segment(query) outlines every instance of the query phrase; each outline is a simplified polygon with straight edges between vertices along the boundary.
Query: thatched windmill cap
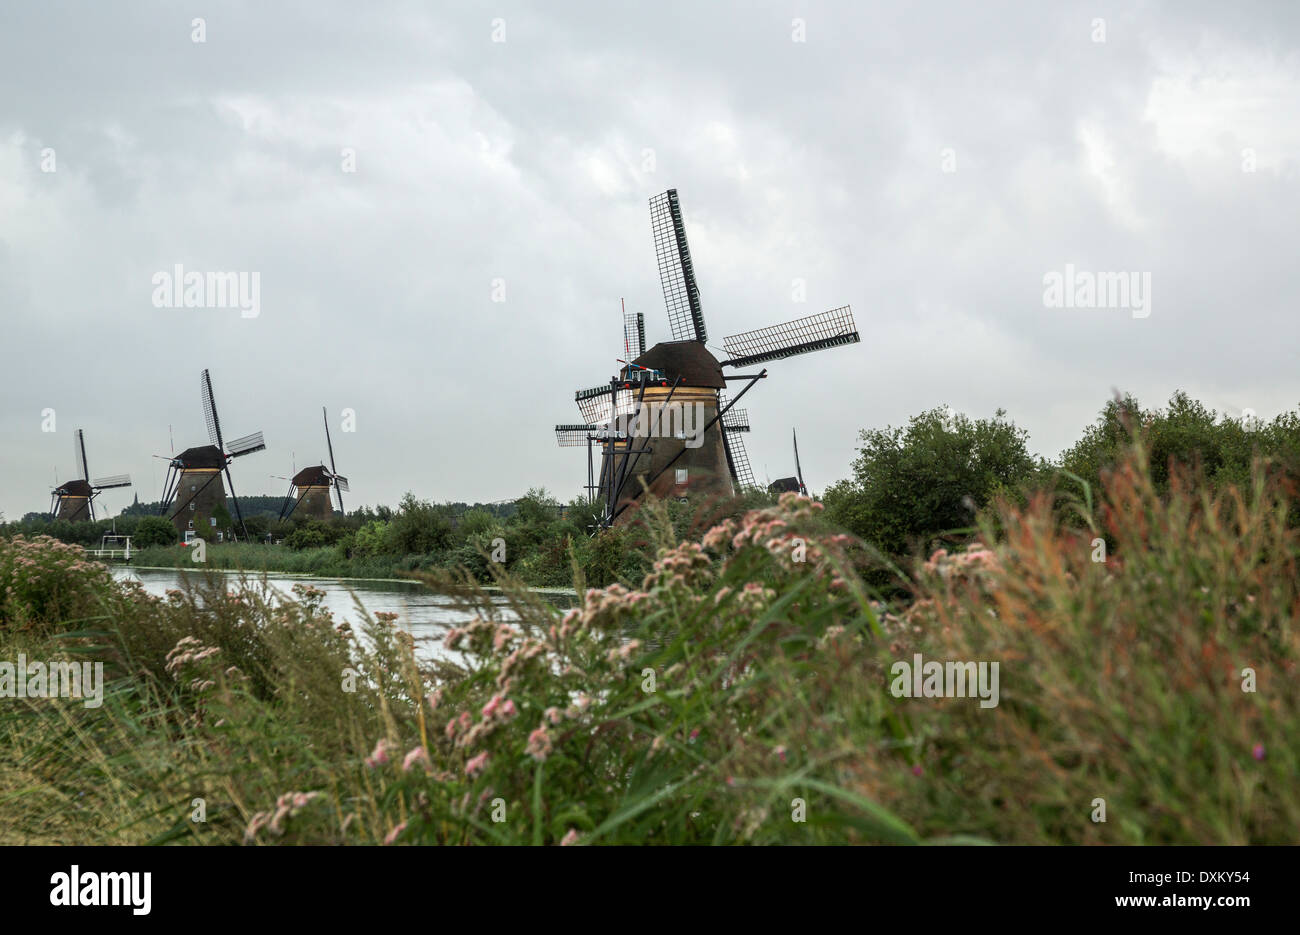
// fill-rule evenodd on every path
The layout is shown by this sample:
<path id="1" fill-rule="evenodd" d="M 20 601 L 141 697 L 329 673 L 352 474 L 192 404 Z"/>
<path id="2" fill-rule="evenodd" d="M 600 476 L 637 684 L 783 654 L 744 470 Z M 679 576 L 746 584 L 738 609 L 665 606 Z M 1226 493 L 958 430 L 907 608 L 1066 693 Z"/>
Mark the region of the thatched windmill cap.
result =
<path id="1" fill-rule="evenodd" d="M 320 487 L 329 486 L 330 482 L 329 475 L 323 465 L 306 467 L 292 477 L 292 484 L 298 488 L 311 487 Z"/>
<path id="2" fill-rule="evenodd" d="M 178 462 L 184 467 L 190 469 L 220 469 L 225 467 L 225 458 L 221 451 L 214 445 L 209 445 L 186 449 L 173 459 Z"/>
<path id="3" fill-rule="evenodd" d="M 693 340 L 658 343 L 633 363 L 662 372 L 670 383 L 680 376 L 682 386 L 724 388 L 726 383 L 719 363 L 702 342 Z"/>
<path id="4" fill-rule="evenodd" d="M 801 485 L 798 477 L 787 477 L 777 479 L 769 484 L 768 490 L 776 493 L 789 492 L 793 492 L 797 493 L 801 491 Z"/>
<path id="5" fill-rule="evenodd" d="M 89 497 L 92 493 L 92 487 L 86 480 L 76 479 L 65 483 L 56 488 L 54 492 L 62 496 L 81 497 Z"/>

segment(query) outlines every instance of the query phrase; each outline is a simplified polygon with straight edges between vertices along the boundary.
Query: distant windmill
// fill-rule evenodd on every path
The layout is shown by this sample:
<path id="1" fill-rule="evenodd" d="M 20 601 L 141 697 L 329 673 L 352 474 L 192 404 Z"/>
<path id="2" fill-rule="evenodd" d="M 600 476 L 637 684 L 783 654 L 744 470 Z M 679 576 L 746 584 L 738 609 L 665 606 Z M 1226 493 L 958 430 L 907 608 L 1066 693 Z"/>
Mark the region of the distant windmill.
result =
<path id="1" fill-rule="evenodd" d="M 605 502 L 604 525 L 615 522 L 646 488 L 658 497 L 684 497 L 692 493 L 727 495 L 754 482 L 744 446 L 736 433 L 748 430 L 729 419 L 730 409 L 766 372 L 725 376 L 722 369 L 755 365 L 861 341 L 848 305 L 782 324 L 726 337 L 722 342 L 726 359 L 720 362 L 706 346 L 707 333 L 677 193 L 671 189 L 649 200 L 656 258 L 673 339 L 645 351 L 643 326 L 635 355 L 626 336 L 629 358 L 609 384 L 577 391 L 574 398 L 587 424 L 605 429 L 607 437 L 589 443 L 601 443 L 602 459 L 598 492 Z M 689 445 L 680 432 L 666 433 L 658 418 L 636 421 L 633 430 L 619 433 L 620 417 L 639 415 L 647 405 L 653 414 L 673 405 L 702 409 L 700 445 Z M 730 380 L 749 382 L 730 402 L 721 392 Z M 624 336 L 631 331 L 625 312 Z"/>
<path id="2" fill-rule="evenodd" d="M 326 468 L 323 464 L 304 468 L 293 475 L 279 518 L 285 521 L 300 508 L 307 517 L 328 520 L 332 518 L 333 510 L 330 501 L 330 488 L 334 490 L 340 513 L 344 512 L 341 492 L 349 490 L 348 479 L 336 472 L 334 455 L 329 430 L 327 411 L 323 408 L 323 412 L 330 466 Z"/>
<path id="3" fill-rule="evenodd" d="M 51 513 L 56 519 L 70 521 L 94 521 L 95 517 L 93 500 L 103 490 L 131 486 L 129 475 L 116 475 L 90 481 L 83 430 L 79 429 L 75 431 L 74 442 L 77 478 L 55 488 L 52 492 Z"/>
<path id="4" fill-rule="evenodd" d="M 161 513 L 169 516 L 180 534 L 185 537 L 188 531 L 197 536 L 216 524 L 215 512 L 225 507 L 226 495 L 222 480 L 223 473 L 229 486 L 240 528 L 245 538 L 249 538 L 229 469 L 230 460 L 266 449 L 261 431 L 225 443 L 208 370 L 204 369 L 201 375 L 201 398 L 210 445 L 190 448 L 170 457 L 168 473 L 165 481 Z"/>
<path id="5" fill-rule="evenodd" d="M 796 476 L 792 477 L 779 478 L 771 483 L 768 488 L 772 493 L 796 492 L 807 496 L 807 490 L 802 475 L 797 446 L 797 432 L 792 429 L 796 470 Z"/>

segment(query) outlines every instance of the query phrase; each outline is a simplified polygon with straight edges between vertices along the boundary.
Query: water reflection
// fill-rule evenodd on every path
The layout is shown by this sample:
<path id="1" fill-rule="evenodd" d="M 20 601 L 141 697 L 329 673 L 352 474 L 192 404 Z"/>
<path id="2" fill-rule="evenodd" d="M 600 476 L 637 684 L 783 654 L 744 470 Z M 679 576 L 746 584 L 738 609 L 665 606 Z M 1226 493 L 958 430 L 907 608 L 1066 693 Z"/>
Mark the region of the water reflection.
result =
<path id="1" fill-rule="evenodd" d="M 340 622 L 347 621 L 359 630 L 360 613 L 355 605 L 358 598 L 368 613 L 387 612 L 399 614 L 397 623 L 415 638 L 418 657 L 433 658 L 442 653 L 441 641 L 448 626 L 465 622 L 468 618 L 447 596 L 435 594 L 417 582 L 310 578 L 267 573 L 267 586 L 289 598 L 293 598 L 292 585 L 299 583 L 309 584 L 325 592 L 322 604 Z M 186 576 L 201 584 L 203 574 L 177 570 L 143 569 L 126 566 L 114 566 L 114 578 L 138 580 L 147 592 L 163 596 L 168 589 L 181 589 Z M 572 596 L 562 592 L 546 596 L 558 605 L 565 608 L 573 601 Z M 505 599 L 498 596 L 493 600 L 501 609 L 501 619 L 511 619 L 515 616 L 506 606 Z M 239 573 L 213 570 L 234 580 Z M 260 574 L 249 576 L 250 584 L 260 582 Z"/>

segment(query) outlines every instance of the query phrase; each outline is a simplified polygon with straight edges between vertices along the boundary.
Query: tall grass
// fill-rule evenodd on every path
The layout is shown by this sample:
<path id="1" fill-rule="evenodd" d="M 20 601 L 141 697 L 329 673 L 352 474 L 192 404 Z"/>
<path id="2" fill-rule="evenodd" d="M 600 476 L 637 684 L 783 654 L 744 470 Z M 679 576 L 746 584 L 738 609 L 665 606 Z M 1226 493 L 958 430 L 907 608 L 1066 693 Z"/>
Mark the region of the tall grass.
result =
<path id="1" fill-rule="evenodd" d="M 219 569 L 350 578 L 392 579 L 405 572 L 436 567 L 440 564 L 440 556 L 430 555 L 348 557 L 332 546 L 296 550 L 285 547 L 248 543 L 209 543 L 206 547 L 205 565 Z M 139 550 L 132 553 L 132 564 L 140 567 L 177 568 L 192 570 L 200 565 L 193 561 L 189 547 L 165 546 Z"/>
<path id="2" fill-rule="evenodd" d="M 666 509 L 647 509 L 643 534 L 656 561 L 641 581 L 587 590 L 580 561 L 572 563 L 581 606 L 562 613 L 502 571 L 503 609 L 469 575 L 428 574 L 429 584 L 458 598 L 467 622 L 446 634 L 458 662 L 418 666 L 409 639 L 392 620 L 355 614 L 360 636 L 322 610 L 318 591 L 300 584 L 296 600 L 274 599 L 251 585 L 212 580 L 158 599 L 126 584 L 105 585 L 94 618 L 4 630 L 1 655 L 75 653 L 106 661 L 116 681 L 100 710 L 66 700 L 6 700 L 0 708 L 0 825 L 12 839 L 94 842 L 289 843 L 1294 843 L 1300 823 L 1294 742 L 1300 722 L 1296 674 L 1300 544 L 1285 520 L 1292 493 L 1264 483 L 1211 495 L 1184 475 L 1158 496 L 1140 448 L 1062 521 L 1064 495 L 996 506 L 973 547 L 920 562 L 905 582 L 910 599 L 885 605 L 862 583 L 871 553 L 827 524 L 818 505 L 797 496 L 717 524 L 696 541 L 679 542 Z M 927 659 L 999 662 L 1000 704 L 987 709 L 970 697 L 901 699 L 890 693 L 892 663 L 920 653 Z"/>

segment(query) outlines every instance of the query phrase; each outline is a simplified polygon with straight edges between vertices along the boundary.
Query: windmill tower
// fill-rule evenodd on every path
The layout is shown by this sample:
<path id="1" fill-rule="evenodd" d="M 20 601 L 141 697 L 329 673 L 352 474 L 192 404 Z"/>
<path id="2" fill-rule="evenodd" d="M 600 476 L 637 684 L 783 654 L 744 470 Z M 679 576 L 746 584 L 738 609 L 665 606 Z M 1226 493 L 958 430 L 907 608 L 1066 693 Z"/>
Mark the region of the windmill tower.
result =
<path id="1" fill-rule="evenodd" d="M 116 475 L 90 481 L 83 430 L 77 429 L 74 438 L 77 479 L 66 482 L 53 490 L 50 513 L 57 519 L 74 522 L 83 521 L 94 521 L 95 516 L 93 500 L 102 490 L 130 486 L 131 481 L 128 475 Z"/>
<path id="2" fill-rule="evenodd" d="M 341 492 L 349 490 L 348 479 L 336 472 L 334 455 L 330 436 L 327 411 L 323 408 L 323 413 L 330 466 L 319 465 L 307 467 L 295 473 L 290 482 L 290 486 L 280 513 L 279 520 L 286 520 L 297 511 L 310 518 L 328 520 L 334 518 L 330 494 L 332 487 L 340 513 L 344 512 Z"/>
<path id="3" fill-rule="evenodd" d="M 848 305 L 789 322 L 723 338 L 724 360 L 718 361 L 707 345 L 707 331 L 676 189 L 650 198 L 651 223 L 656 257 L 672 338 L 645 351 L 643 325 L 638 330 L 640 341 L 633 356 L 626 313 L 624 328 L 628 359 L 609 384 L 577 391 L 574 398 L 586 422 L 583 427 L 557 426 L 557 439 L 574 443 L 577 428 L 596 427 L 602 431 L 587 433 L 589 446 L 600 443 L 602 464 L 598 482 L 589 481 L 606 504 L 604 524 L 617 522 L 645 488 L 658 497 L 725 496 L 755 483 L 740 434 L 748 429 L 748 420 L 731 414 L 733 405 L 768 372 L 727 375 L 722 368 L 746 367 L 861 341 Z M 746 383 L 732 399 L 723 392 L 731 381 Z"/>
<path id="4" fill-rule="evenodd" d="M 802 476 L 797 447 L 797 431 L 792 429 L 796 475 L 792 477 L 779 478 L 768 485 L 768 490 L 774 493 L 795 492 L 807 496 L 808 492 Z"/>
<path id="5" fill-rule="evenodd" d="M 208 369 L 201 373 L 201 398 L 210 445 L 190 448 L 169 458 L 169 469 L 165 480 L 161 514 L 169 516 L 180 536 L 187 540 L 194 537 L 208 537 L 217 525 L 217 512 L 225 510 L 226 491 L 222 481 L 222 474 L 229 485 L 241 531 L 247 540 L 248 535 L 229 469 L 230 460 L 266 449 L 262 434 L 258 432 L 226 443 L 223 436 Z"/>

